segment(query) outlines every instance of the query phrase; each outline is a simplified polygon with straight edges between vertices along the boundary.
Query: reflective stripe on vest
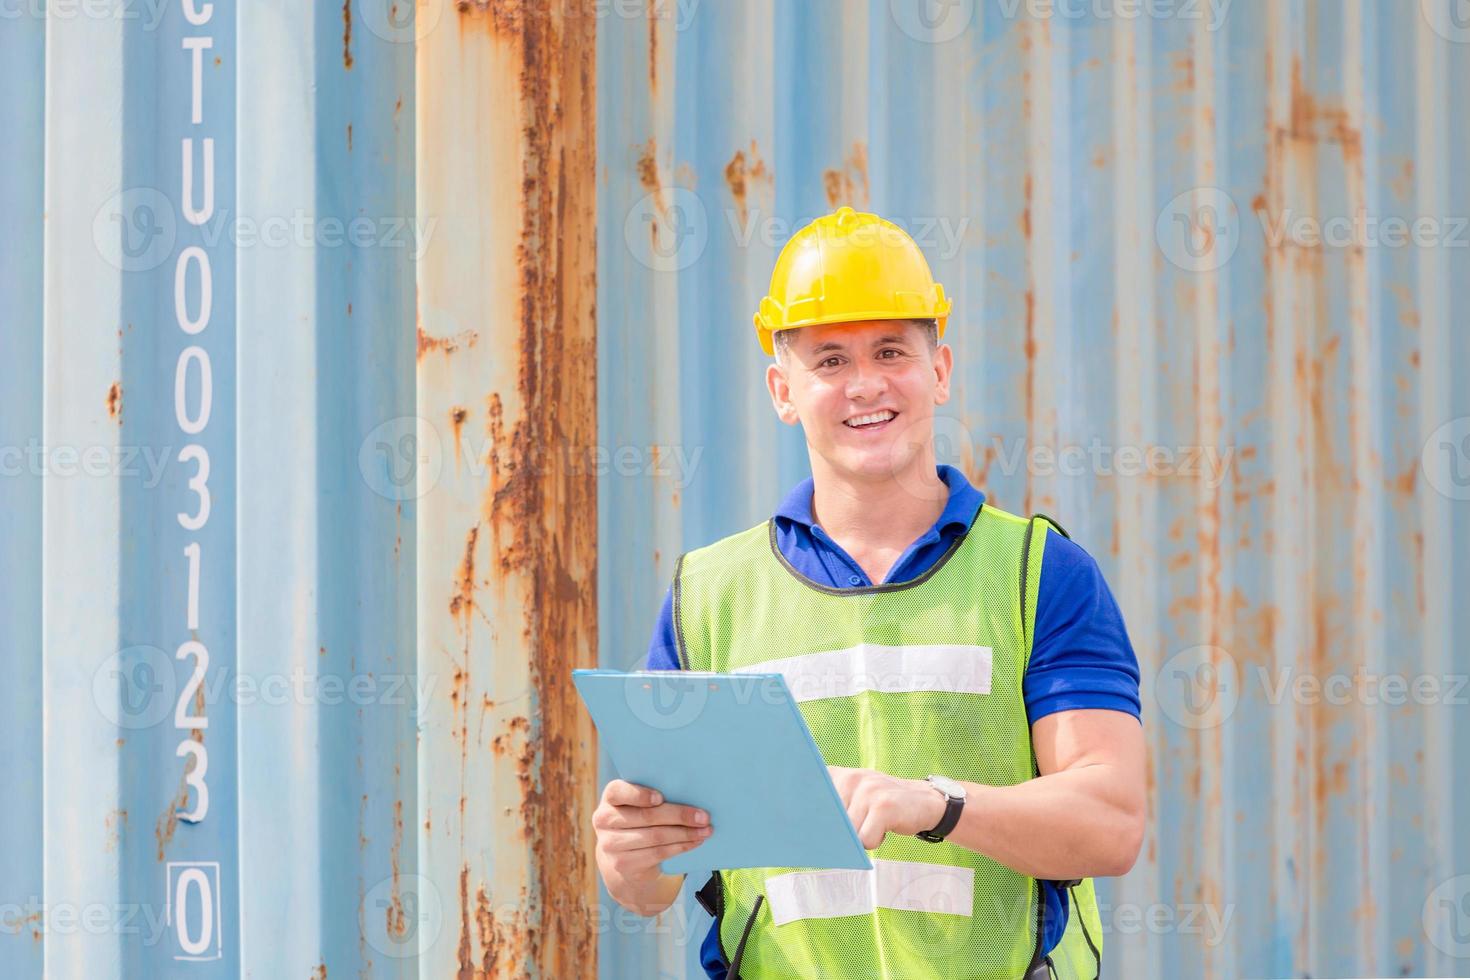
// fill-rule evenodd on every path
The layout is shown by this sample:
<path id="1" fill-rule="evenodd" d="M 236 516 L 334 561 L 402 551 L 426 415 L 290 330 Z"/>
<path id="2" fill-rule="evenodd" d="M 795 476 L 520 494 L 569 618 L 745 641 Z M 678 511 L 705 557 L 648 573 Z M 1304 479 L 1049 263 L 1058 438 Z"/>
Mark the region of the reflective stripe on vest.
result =
<path id="1" fill-rule="evenodd" d="M 787 873 L 768 877 L 765 882 L 766 893 L 775 925 L 780 926 L 796 920 L 870 914 L 877 908 L 914 911 L 971 917 L 973 908 L 974 870 L 966 867 L 877 859 L 872 870 L 826 870 Z"/>
<path id="2" fill-rule="evenodd" d="M 736 672 L 781 673 L 796 702 L 854 695 L 865 690 L 889 693 L 932 691 L 951 693 L 989 694 L 991 685 L 992 649 L 987 646 L 944 644 L 893 646 L 865 643 L 846 648 L 763 661 L 734 668 Z"/>

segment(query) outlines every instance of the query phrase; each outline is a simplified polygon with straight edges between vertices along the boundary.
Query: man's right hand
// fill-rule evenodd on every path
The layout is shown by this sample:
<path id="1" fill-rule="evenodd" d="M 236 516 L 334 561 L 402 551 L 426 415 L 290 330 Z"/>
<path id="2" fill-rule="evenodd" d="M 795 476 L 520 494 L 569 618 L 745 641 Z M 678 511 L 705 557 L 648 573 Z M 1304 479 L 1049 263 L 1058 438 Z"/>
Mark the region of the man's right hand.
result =
<path id="1" fill-rule="evenodd" d="M 707 812 L 694 807 L 665 802 L 657 790 L 618 779 L 608 782 L 593 816 L 597 862 L 610 893 L 618 902 L 643 914 L 652 914 L 667 907 L 677 895 L 677 888 L 668 896 L 666 877 L 682 882 L 682 876 L 665 876 L 659 868 L 662 860 L 693 849 L 706 840 L 712 832 Z M 652 913 L 645 910 L 660 905 Z"/>

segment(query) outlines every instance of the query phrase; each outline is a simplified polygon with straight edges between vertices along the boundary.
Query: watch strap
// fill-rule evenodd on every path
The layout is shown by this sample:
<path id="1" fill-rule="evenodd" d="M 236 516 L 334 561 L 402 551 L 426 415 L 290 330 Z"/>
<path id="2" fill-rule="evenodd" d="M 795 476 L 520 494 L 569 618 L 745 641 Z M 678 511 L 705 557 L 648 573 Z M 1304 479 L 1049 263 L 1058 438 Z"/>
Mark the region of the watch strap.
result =
<path id="1" fill-rule="evenodd" d="M 938 824 L 930 830 L 919 832 L 916 836 L 923 840 L 933 843 L 942 842 L 958 823 L 966 800 L 962 797 L 951 797 L 946 794 L 946 809 Z"/>

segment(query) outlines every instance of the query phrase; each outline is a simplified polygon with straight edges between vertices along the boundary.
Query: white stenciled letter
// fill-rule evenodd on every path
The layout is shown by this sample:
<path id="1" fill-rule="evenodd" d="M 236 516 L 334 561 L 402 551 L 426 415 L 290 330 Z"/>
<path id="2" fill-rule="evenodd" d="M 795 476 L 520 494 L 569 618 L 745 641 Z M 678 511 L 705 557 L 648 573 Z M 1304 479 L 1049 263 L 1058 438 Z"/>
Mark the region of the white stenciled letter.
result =
<path id="1" fill-rule="evenodd" d="M 202 225 L 211 218 L 214 208 L 214 139 L 206 136 L 203 140 L 203 206 L 195 208 L 194 201 L 193 139 L 182 138 L 182 207 L 185 218 L 193 225 Z"/>
<path id="2" fill-rule="evenodd" d="M 191 123 L 196 124 L 202 123 L 202 73 L 203 51 L 212 48 L 213 40 L 208 37 L 186 37 L 181 40 L 181 44 L 184 49 L 192 51 L 192 106 Z"/>
<path id="3" fill-rule="evenodd" d="M 199 246 L 189 246 L 182 250 L 176 263 L 175 290 L 175 309 L 177 325 L 186 333 L 192 335 L 197 334 L 208 325 L 212 310 L 212 274 L 208 254 Z M 191 264 L 196 265 L 199 271 L 199 307 L 196 316 L 190 317 L 187 302 L 187 272 Z"/>
<path id="4" fill-rule="evenodd" d="M 205 3 L 201 6 L 197 6 L 194 0 L 182 0 L 181 5 L 185 18 L 193 26 L 203 26 L 211 19 L 214 7 L 214 3 Z"/>

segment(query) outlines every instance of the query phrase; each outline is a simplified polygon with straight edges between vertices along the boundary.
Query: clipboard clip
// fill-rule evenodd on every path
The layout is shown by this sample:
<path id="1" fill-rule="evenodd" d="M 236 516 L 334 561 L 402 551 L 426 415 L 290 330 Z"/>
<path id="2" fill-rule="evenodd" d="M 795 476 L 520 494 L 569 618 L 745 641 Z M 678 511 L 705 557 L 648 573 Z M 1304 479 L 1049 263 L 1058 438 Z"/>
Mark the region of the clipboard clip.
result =
<path id="1" fill-rule="evenodd" d="M 696 900 L 711 916 L 717 919 L 721 917 L 723 910 L 723 891 L 718 871 L 712 872 L 709 879 L 695 894 Z"/>

